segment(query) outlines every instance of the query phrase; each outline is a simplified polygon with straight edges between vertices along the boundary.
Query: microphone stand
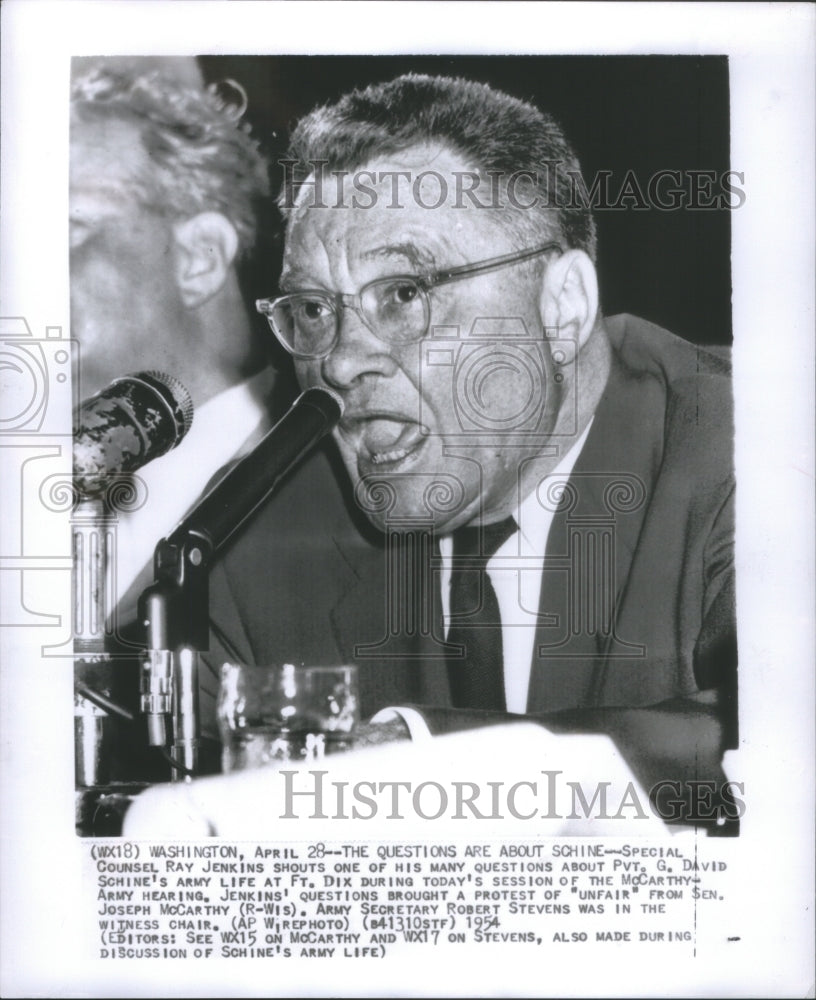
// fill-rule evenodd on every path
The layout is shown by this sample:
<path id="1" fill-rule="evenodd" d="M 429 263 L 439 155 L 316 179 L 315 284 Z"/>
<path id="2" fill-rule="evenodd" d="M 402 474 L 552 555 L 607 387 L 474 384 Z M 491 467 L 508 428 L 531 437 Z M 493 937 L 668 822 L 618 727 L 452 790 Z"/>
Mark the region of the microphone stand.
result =
<path id="1" fill-rule="evenodd" d="M 78 787 L 91 788 L 104 786 L 117 779 L 110 759 L 111 743 L 114 738 L 111 715 L 133 721 L 133 714 L 111 698 L 114 681 L 113 659 L 106 643 L 111 629 L 108 620 L 115 603 L 114 573 L 117 554 L 117 527 L 119 513 L 132 509 L 144 496 L 144 485 L 134 476 L 109 476 L 94 489 L 88 489 L 88 483 L 72 480 L 73 510 L 71 520 L 72 546 L 72 647 L 74 661 L 75 769 Z"/>
<path id="2" fill-rule="evenodd" d="M 104 634 L 110 591 L 109 571 L 114 540 L 115 513 L 110 510 L 104 498 L 82 496 L 76 505 L 72 517 L 73 574 L 72 580 L 73 646 L 75 670 L 83 682 L 76 687 L 74 702 L 75 730 L 75 764 L 78 786 L 89 788 L 104 784 L 108 776 L 108 762 L 105 748 L 109 714 L 81 693 L 86 674 L 108 661 Z"/>
<path id="3" fill-rule="evenodd" d="M 131 714 L 109 698 L 108 683 L 104 692 L 85 682 L 99 664 L 111 662 L 105 643 L 108 611 L 115 609 L 110 574 L 115 565 L 115 511 L 134 509 L 141 489 L 134 470 L 175 447 L 191 427 L 194 406 L 188 391 L 177 379 L 162 372 L 143 371 L 114 380 L 110 386 L 81 403 L 74 417 L 72 496 L 77 500 L 72 526 L 74 551 L 74 653 L 82 658 L 75 679 L 75 744 L 78 785 L 99 785 L 107 759 L 102 747 L 109 710 L 131 719 Z"/>
<path id="4" fill-rule="evenodd" d="M 198 679 L 199 671 L 199 652 L 208 650 L 209 593 L 208 578 L 213 549 L 205 540 L 189 529 L 175 532 L 157 544 L 154 556 L 155 582 L 142 593 L 139 604 L 141 618 L 146 624 L 146 650 L 141 679 L 141 710 L 146 715 L 149 745 L 166 747 L 169 741 L 166 726 L 168 715 L 172 720 L 171 779 L 189 781 L 198 768 L 199 730 Z"/>
<path id="5" fill-rule="evenodd" d="M 339 420 L 343 409 L 342 399 L 328 389 L 307 389 L 253 450 L 234 465 L 156 548 L 154 556 L 155 583 L 144 591 L 139 600 L 140 617 L 147 629 L 141 684 L 141 710 L 147 717 L 149 745 L 167 747 L 166 718 L 172 717 L 172 780 L 190 780 L 197 771 L 200 721 L 198 697 L 199 653 L 209 647 L 209 594 L 208 575 L 215 556 L 273 492 L 285 475 Z"/>

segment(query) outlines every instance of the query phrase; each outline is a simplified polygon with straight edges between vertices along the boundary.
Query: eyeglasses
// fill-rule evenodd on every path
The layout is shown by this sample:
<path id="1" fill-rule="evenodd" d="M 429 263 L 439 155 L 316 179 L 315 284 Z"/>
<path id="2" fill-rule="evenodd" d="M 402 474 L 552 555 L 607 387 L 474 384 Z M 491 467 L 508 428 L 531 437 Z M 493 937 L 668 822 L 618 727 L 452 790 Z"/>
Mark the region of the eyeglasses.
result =
<path id="1" fill-rule="evenodd" d="M 377 279 L 367 284 L 356 294 L 332 293 L 320 290 L 303 290 L 274 299 L 260 299 L 256 301 L 256 310 L 265 316 L 274 334 L 285 349 L 297 359 L 314 360 L 327 357 L 338 343 L 342 308 L 353 309 L 376 337 L 385 343 L 397 345 L 419 341 L 426 335 L 430 324 L 430 305 L 428 293 L 436 286 L 472 277 L 554 251 L 563 252 L 561 245 L 551 241 L 543 246 L 423 275 L 396 275 Z"/>

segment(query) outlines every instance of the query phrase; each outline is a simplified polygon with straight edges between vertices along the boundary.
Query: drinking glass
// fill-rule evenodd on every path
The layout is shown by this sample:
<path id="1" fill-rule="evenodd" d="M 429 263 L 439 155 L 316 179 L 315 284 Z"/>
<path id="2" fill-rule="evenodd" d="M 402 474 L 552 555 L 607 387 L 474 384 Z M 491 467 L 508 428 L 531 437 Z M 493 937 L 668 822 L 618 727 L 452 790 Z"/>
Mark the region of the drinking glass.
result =
<path id="1" fill-rule="evenodd" d="M 319 762 L 324 756 L 350 749 L 354 727 L 359 721 L 356 666 L 312 666 L 288 664 L 265 666 L 225 663 L 222 667 L 218 706 L 218 720 L 222 743 L 222 768 L 224 773 L 260 767 Z"/>

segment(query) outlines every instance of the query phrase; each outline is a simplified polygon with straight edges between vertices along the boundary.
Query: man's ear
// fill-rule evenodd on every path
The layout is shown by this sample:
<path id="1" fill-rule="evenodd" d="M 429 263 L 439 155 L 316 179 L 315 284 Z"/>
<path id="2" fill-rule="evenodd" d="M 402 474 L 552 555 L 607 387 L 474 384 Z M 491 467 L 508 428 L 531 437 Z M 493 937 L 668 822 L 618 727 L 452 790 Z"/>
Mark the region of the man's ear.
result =
<path id="1" fill-rule="evenodd" d="M 238 250 L 238 237 L 235 228 L 226 216 L 217 212 L 203 212 L 173 225 L 175 248 L 175 278 L 186 308 L 195 308 L 202 305 L 220 291 L 227 279 Z"/>
<path id="2" fill-rule="evenodd" d="M 594 329 L 598 313 L 598 285 L 595 267 L 588 255 L 580 250 L 568 250 L 557 258 L 551 259 L 545 273 L 540 302 L 540 307 L 543 324 L 548 331 L 557 331 L 558 336 L 573 339 L 580 351 Z"/>

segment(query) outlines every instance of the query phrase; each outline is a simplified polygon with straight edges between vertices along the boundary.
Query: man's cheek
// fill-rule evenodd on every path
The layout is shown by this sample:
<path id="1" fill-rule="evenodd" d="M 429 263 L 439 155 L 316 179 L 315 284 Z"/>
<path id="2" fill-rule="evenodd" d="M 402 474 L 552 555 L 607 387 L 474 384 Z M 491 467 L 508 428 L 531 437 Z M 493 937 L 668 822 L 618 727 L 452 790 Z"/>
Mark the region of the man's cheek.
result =
<path id="1" fill-rule="evenodd" d="M 130 262 L 124 262 L 118 257 L 100 257 L 97 253 L 72 263 L 70 278 L 71 282 L 71 296 L 93 308 L 98 312 L 111 311 L 115 308 L 120 308 L 123 302 L 130 298 L 131 306 L 136 305 L 134 288 L 140 287 L 137 268 L 129 266 Z"/>
<path id="2" fill-rule="evenodd" d="M 295 361 L 294 366 L 296 378 L 301 389 L 304 389 L 322 384 L 318 367 L 312 363 L 307 363 L 300 361 Z"/>
<path id="3" fill-rule="evenodd" d="M 438 349 L 432 346 L 425 349 L 425 357 L 411 388 L 406 404 L 406 413 L 423 426 L 429 436 L 442 439 L 452 430 L 457 430 L 454 395 L 455 389 L 455 352 L 445 347 Z"/>
<path id="4" fill-rule="evenodd" d="M 72 269 L 70 281 L 70 298 L 72 333 L 87 349 L 99 340 L 105 340 L 110 350 L 112 338 L 126 321 L 128 315 L 123 315 L 123 300 L 109 267 L 95 267 L 83 265 Z"/>
<path id="5" fill-rule="evenodd" d="M 357 466 L 357 457 L 356 452 L 341 435 L 336 428 L 332 433 L 333 438 L 339 452 L 344 465 L 352 481 L 356 483 L 359 477 Z"/>

